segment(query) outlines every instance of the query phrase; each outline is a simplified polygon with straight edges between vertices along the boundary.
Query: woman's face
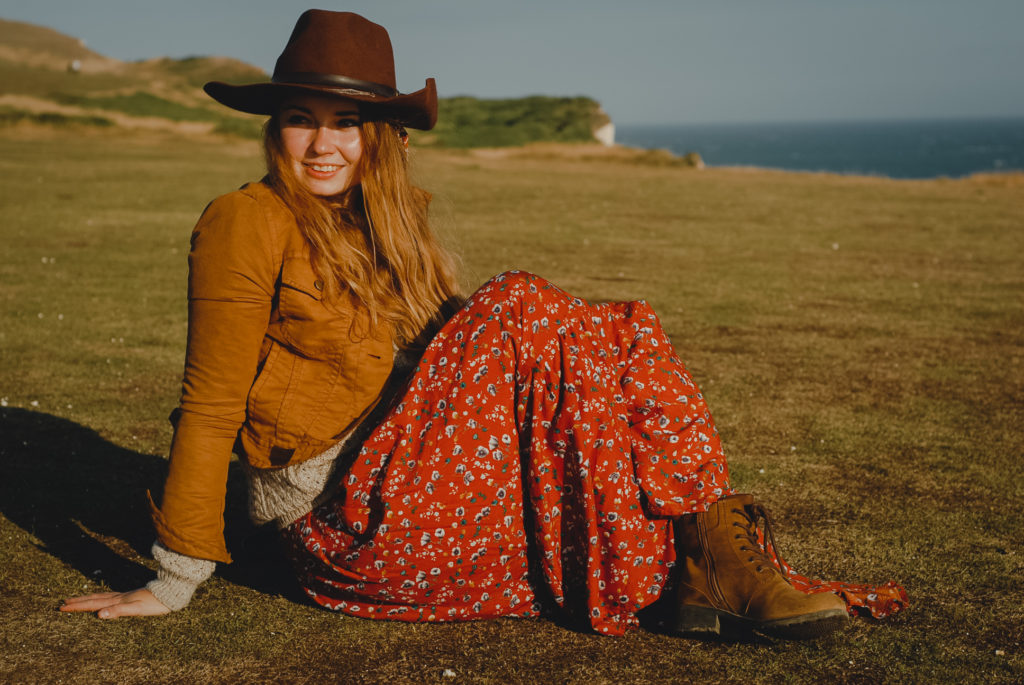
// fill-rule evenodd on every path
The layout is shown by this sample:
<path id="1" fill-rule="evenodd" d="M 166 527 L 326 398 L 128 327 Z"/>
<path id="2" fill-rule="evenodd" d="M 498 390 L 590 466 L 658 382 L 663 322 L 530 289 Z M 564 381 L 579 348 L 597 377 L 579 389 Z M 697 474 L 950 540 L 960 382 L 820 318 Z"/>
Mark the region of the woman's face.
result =
<path id="1" fill-rule="evenodd" d="M 320 196 L 336 195 L 359 183 L 357 167 L 363 151 L 360 127 L 360 112 L 355 101 L 338 98 L 303 95 L 289 98 L 284 101 L 278 117 L 282 142 L 292 171 L 300 184 L 314 194 Z"/>

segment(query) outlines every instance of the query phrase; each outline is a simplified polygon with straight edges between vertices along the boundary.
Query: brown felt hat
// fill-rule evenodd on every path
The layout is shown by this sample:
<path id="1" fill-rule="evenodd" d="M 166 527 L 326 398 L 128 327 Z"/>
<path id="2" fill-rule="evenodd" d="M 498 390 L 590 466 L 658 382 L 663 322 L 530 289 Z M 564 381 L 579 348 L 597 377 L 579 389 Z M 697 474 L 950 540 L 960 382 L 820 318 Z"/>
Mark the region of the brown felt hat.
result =
<path id="1" fill-rule="evenodd" d="M 237 110 L 255 114 L 273 114 L 284 97 L 298 93 L 340 96 L 367 104 L 370 115 L 389 120 L 414 128 L 426 130 L 433 128 L 437 117 L 437 96 L 434 78 L 427 79 L 424 89 L 405 95 L 397 91 L 392 46 L 386 29 L 355 13 L 308 10 L 300 16 L 284 50 L 277 60 L 271 82 L 236 86 L 217 81 L 206 83 L 203 89 L 220 103 Z"/>

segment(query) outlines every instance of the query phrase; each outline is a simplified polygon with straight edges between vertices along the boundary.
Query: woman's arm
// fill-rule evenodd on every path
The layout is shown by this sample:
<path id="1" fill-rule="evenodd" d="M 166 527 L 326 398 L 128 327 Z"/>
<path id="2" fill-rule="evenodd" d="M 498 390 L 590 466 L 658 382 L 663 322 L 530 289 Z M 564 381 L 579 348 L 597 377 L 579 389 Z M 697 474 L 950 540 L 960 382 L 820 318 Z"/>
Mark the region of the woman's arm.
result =
<path id="1" fill-rule="evenodd" d="M 270 317 L 280 263 L 280 251 L 274 233 L 257 201 L 243 190 L 216 199 L 202 215 L 192 235 L 192 246 L 189 257 L 189 328 L 181 403 L 171 448 L 169 468 L 161 506 L 151 505 L 158 538 L 153 554 L 161 566 L 158 579 L 145 588 L 121 593 L 99 593 L 65 600 L 61 611 L 97 611 L 101 618 L 161 614 L 186 605 L 194 588 L 212 573 L 215 561 L 230 561 L 223 537 L 223 515 L 228 467 L 235 439 L 245 417 L 246 398 L 256 373 L 260 350 Z"/>
<path id="2" fill-rule="evenodd" d="M 170 550 L 192 557 L 223 562 L 231 561 L 223 541 L 223 516 L 228 466 L 235 441 L 246 415 L 246 399 L 256 374 L 261 346 L 269 323 L 281 261 L 281 250 L 263 209 L 245 189 L 219 198 L 207 208 L 193 233 L 189 264 L 189 332 L 179 417 L 171 447 L 169 469 L 161 506 L 151 509 L 159 541 Z"/>

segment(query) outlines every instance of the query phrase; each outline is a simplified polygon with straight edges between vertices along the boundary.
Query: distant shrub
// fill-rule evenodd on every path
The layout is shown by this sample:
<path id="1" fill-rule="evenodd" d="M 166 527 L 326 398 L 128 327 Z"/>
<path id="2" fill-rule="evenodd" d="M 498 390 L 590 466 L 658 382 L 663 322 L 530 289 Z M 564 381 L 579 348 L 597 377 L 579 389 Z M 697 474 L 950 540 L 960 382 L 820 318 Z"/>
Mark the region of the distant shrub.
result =
<path id="1" fill-rule="evenodd" d="M 649 166 L 680 167 L 703 169 L 705 165 L 699 153 L 690 151 L 681 157 L 666 149 L 639 149 L 632 161 Z"/>

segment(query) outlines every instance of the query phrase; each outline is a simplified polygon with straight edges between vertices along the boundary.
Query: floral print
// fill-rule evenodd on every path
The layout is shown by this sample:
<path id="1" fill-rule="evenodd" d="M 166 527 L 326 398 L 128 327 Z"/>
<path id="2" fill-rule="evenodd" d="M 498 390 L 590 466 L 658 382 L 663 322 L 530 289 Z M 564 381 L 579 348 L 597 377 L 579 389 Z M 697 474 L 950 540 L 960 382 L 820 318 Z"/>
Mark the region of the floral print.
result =
<path id="1" fill-rule="evenodd" d="M 670 517 L 702 511 L 719 498 L 732 493 L 719 436 L 704 399 L 675 352 L 652 309 L 644 302 L 589 304 L 534 275 L 511 271 L 491 279 L 450 319 L 426 349 L 404 395 L 344 469 L 336 495 L 283 531 L 300 581 L 317 604 L 354 615 L 415 621 L 439 621 L 537 615 L 546 600 L 576 614 L 584 612 L 595 631 L 618 635 L 637 623 L 636 612 L 659 598 L 675 560 Z M 835 588 L 808 585 L 809 591 Z"/>

